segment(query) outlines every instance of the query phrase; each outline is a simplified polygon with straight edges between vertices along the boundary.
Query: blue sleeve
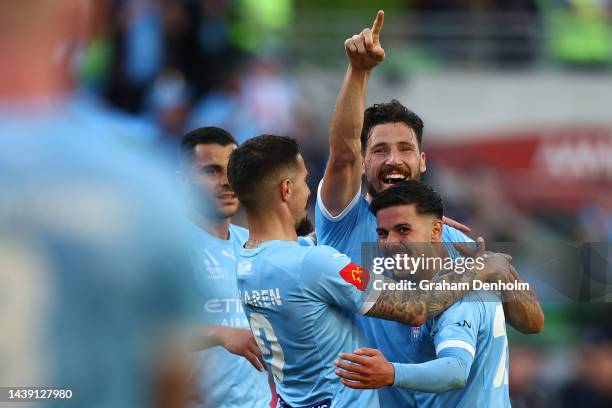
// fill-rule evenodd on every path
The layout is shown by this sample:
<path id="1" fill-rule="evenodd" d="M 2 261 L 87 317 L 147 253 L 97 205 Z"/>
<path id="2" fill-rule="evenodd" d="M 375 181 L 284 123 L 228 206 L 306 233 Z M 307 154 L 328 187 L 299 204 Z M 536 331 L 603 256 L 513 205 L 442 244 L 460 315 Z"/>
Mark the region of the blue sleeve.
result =
<path id="1" fill-rule="evenodd" d="M 440 353 L 436 359 L 420 364 L 407 364 L 393 363 L 395 375 L 393 386 L 400 387 L 423 392 L 443 392 L 463 387 L 466 384 L 473 359 L 470 353 L 461 349 L 447 349 Z"/>
<path id="2" fill-rule="evenodd" d="M 364 206 L 369 211 L 368 205 L 360 191 L 341 213 L 336 216 L 332 216 L 323 204 L 321 197 L 321 189 L 323 181 L 322 179 L 318 186 L 315 210 L 315 218 L 316 234 L 318 243 L 333 246 L 331 247 L 340 248 L 342 243 L 349 241 L 349 237 L 354 230 L 359 220 L 360 213 L 364 212 Z"/>
<path id="3" fill-rule="evenodd" d="M 442 351 L 449 349 L 462 349 L 470 353 L 473 358 L 475 356 L 477 339 L 482 319 L 482 302 L 475 293 L 470 292 L 461 300 L 453 305 L 439 316 L 435 318 L 430 333 L 433 338 L 436 352 L 438 357 Z"/>
<path id="4" fill-rule="evenodd" d="M 365 314 L 373 304 L 378 291 L 372 289 L 373 281 L 368 270 L 353 263 L 349 257 L 328 246 L 317 246 L 310 249 L 303 262 L 300 281 L 302 290 L 311 297 L 355 313 Z"/>

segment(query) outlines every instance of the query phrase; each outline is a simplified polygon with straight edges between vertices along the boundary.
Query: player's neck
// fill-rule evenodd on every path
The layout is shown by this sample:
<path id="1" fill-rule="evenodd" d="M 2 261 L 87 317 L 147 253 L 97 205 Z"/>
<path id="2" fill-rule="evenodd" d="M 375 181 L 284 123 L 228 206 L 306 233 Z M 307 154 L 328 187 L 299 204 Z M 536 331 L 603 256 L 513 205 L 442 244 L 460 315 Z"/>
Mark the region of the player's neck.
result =
<path id="1" fill-rule="evenodd" d="M 273 211 L 268 211 L 255 213 L 247 211 L 247 217 L 249 229 L 249 241 L 256 243 L 261 243 L 273 240 L 278 240 L 297 241 L 297 235 L 293 220 L 288 215 Z"/>
<path id="2" fill-rule="evenodd" d="M 206 217 L 202 215 L 197 213 L 193 213 L 191 217 L 193 222 L 209 234 L 213 236 L 222 240 L 226 240 L 229 239 L 229 227 L 231 222 L 231 218 L 220 218 Z"/>

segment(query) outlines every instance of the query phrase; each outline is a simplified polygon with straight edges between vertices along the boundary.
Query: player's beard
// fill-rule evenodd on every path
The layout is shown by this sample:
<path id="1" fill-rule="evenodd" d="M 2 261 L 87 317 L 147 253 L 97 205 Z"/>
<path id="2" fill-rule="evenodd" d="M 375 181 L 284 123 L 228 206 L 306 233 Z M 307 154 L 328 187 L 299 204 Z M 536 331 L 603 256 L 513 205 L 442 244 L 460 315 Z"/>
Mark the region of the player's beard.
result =
<path id="1" fill-rule="evenodd" d="M 314 228 L 313 224 L 307 216 L 301 220 L 297 223 L 295 229 L 298 236 L 305 236 L 313 232 Z"/>

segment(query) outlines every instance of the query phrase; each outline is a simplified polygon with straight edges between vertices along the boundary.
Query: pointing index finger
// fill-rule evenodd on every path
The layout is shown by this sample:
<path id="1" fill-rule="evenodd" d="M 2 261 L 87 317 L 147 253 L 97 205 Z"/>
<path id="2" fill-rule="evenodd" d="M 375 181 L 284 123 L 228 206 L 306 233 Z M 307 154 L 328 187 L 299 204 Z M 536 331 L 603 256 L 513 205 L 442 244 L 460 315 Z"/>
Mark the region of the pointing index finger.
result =
<path id="1" fill-rule="evenodd" d="M 384 12 L 383 10 L 379 10 L 377 14 L 376 18 L 372 26 L 372 34 L 377 36 L 380 32 L 382 28 L 384 20 Z"/>

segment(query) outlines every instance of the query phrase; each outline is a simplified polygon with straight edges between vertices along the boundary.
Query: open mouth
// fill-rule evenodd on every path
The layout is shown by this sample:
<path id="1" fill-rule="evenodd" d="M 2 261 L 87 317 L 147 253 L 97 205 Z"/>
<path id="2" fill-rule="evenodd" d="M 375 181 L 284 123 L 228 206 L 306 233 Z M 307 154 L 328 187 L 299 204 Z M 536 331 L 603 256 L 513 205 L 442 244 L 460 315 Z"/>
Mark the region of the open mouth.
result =
<path id="1" fill-rule="evenodd" d="M 382 181 L 386 184 L 396 184 L 407 179 L 407 176 L 403 174 L 395 172 L 391 173 L 388 173 L 382 177 Z"/>
<path id="2" fill-rule="evenodd" d="M 227 192 L 229 193 L 225 193 L 217 195 L 217 198 L 225 200 L 233 199 L 236 197 L 235 193 L 231 193 Z"/>

